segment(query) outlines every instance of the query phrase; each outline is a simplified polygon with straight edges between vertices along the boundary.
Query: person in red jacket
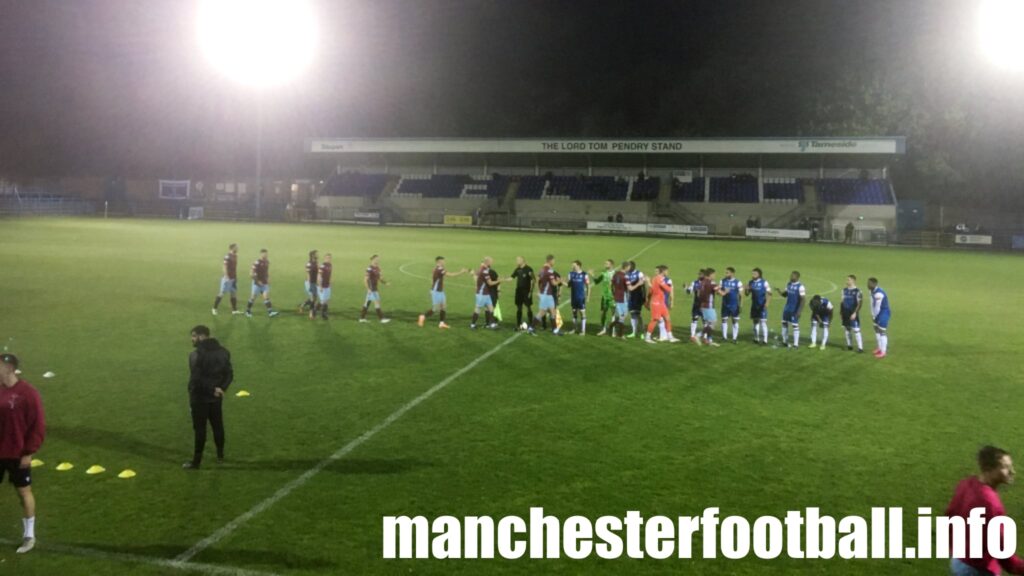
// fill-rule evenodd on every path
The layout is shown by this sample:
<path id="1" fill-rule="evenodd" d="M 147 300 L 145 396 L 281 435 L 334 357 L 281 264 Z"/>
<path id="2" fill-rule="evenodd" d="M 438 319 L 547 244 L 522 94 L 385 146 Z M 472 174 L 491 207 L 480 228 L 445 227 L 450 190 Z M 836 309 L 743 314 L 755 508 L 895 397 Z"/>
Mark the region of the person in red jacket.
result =
<path id="1" fill-rule="evenodd" d="M 984 510 L 984 518 L 986 522 L 982 546 L 982 554 L 980 558 L 951 559 L 951 575 L 956 576 L 978 576 L 999 575 L 1003 569 L 1010 574 L 1024 574 L 1024 560 L 1015 555 L 1007 559 L 999 560 L 992 557 L 989 552 L 988 545 L 987 522 L 998 516 L 1006 516 L 1006 512 L 996 491 L 1000 485 L 1013 483 L 1015 473 L 1010 455 L 1004 450 L 991 446 L 985 446 L 979 452 L 977 457 L 980 470 L 978 475 L 965 478 L 957 486 L 953 497 L 946 511 L 946 517 L 960 517 L 968 519 L 973 509 L 980 508 Z M 970 550 L 969 530 L 965 550 Z"/>
<path id="2" fill-rule="evenodd" d="M 42 404 L 38 393 L 31 385 L 17 377 L 18 360 L 13 354 L 0 354 L 0 482 L 7 476 L 15 487 L 23 508 L 23 542 L 16 552 L 22 554 L 31 551 L 35 545 L 35 501 L 31 488 L 31 460 L 43 442 L 45 434 L 45 425 Z"/>

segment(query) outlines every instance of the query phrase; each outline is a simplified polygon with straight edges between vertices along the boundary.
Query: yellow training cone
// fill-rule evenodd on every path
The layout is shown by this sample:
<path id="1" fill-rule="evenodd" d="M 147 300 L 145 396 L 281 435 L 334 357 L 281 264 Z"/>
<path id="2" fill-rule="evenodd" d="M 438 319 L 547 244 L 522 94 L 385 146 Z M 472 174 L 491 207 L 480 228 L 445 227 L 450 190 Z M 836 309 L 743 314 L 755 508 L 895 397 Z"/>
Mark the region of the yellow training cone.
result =
<path id="1" fill-rule="evenodd" d="M 68 462 L 62 462 L 56 466 L 56 470 L 61 471 L 68 471 L 72 469 L 73 469 L 74 465 Z"/>
<path id="2" fill-rule="evenodd" d="M 102 473 L 106 471 L 102 466 L 94 465 L 87 469 L 86 474 L 93 475 Z"/>
<path id="3" fill-rule="evenodd" d="M 241 390 L 236 393 L 236 397 L 249 397 L 250 393 L 249 392 L 244 390 Z"/>
<path id="4" fill-rule="evenodd" d="M 128 479 L 132 478 L 136 476 L 136 472 L 130 469 L 126 469 L 119 473 L 117 477 L 121 479 Z"/>
<path id="5" fill-rule="evenodd" d="M 31 468 L 37 468 L 45 465 L 45 462 L 38 459 L 32 459 L 31 462 Z"/>

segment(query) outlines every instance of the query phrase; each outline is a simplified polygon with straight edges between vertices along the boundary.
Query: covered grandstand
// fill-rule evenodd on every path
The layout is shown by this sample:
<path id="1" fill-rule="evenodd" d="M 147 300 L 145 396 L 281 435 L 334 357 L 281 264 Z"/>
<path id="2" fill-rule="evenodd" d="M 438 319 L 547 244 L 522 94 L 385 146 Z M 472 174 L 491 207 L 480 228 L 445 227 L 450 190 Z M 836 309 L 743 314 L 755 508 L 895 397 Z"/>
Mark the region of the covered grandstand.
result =
<path id="1" fill-rule="evenodd" d="M 894 158 L 905 153 L 905 139 L 899 137 L 871 138 L 680 139 L 572 139 L 488 140 L 458 139 L 309 139 L 306 148 L 323 181 L 316 200 L 316 218 L 339 221 L 380 220 L 393 223 L 426 224 L 461 223 L 547 229 L 615 229 L 644 232 L 646 226 L 706 235 L 840 239 L 848 223 L 853 223 L 857 242 L 885 242 L 894 239 L 897 221 L 897 196 L 888 175 Z"/>

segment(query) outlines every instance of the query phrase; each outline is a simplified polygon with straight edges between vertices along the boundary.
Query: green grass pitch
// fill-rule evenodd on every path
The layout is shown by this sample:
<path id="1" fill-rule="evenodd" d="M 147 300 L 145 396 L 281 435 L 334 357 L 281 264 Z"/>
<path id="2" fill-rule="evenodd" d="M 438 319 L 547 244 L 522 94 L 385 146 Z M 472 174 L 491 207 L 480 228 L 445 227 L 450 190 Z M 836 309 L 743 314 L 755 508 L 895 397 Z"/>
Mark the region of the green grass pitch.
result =
<path id="1" fill-rule="evenodd" d="M 473 295 L 466 276 L 448 281 L 451 331 L 416 327 L 416 316 L 429 306 L 428 277 L 435 255 L 445 255 L 450 269 L 475 266 L 487 254 L 504 276 L 521 253 L 537 268 L 546 253 L 556 253 L 563 274 L 577 257 L 589 268 L 636 254 L 643 270 L 668 263 L 679 286 L 703 266 L 736 267 L 742 280 L 757 265 L 780 287 L 792 269 L 801 269 L 810 294 L 835 292 L 847 273 L 879 277 L 894 306 L 889 358 L 873 359 L 874 336 L 866 329 L 864 356 L 841 350 L 842 333 L 834 327 L 830 351 L 756 348 L 745 320 L 739 345 L 716 349 L 573 337 L 519 337 L 193 560 L 204 563 L 286 574 L 675 573 L 710 574 L 933 574 L 945 571 L 944 561 L 645 560 L 455 561 L 381 560 L 381 518 L 389 514 L 526 516 L 531 505 L 556 515 L 692 515 L 711 505 L 750 518 L 815 505 L 830 515 L 868 514 L 871 506 L 931 507 L 941 513 L 958 478 L 973 472 L 972 453 L 987 441 L 1021 453 L 1021 347 L 1023 265 L 1012 255 L 782 243 L 580 236 L 457 230 L 125 220 L 27 219 L 0 221 L 0 341 L 12 337 L 27 379 L 40 389 L 48 414 L 48 438 L 38 457 L 47 463 L 35 471 L 40 549 L 18 558 L 9 544 L 0 545 L 0 573 L 39 575 L 187 573 L 158 565 L 122 562 L 102 553 L 171 559 L 263 500 L 408 402 L 511 337 L 511 302 L 504 302 L 505 326 L 498 332 L 468 330 Z M 179 469 L 192 447 L 185 386 L 190 327 L 205 322 L 233 353 L 238 388 L 253 395 L 226 401 L 229 463 L 192 473 Z M 258 307 L 254 318 L 210 315 L 226 245 L 240 243 L 240 277 L 263 246 L 270 250 L 273 301 L 283 315 L 270 321 Z M 315 323 L 298 314 L 306 251 L 334 252 L 333 319 Z M 381 254 L 388 325 L 356 323 L 364 268 L 371 253 Z M 0 503 L 0 539 L 20 538 L 20 516 L 14 493 L 5 486 Z M 1024 492 L 1010 487 L 1003 496 L 1011 516 L 1024 512 Z M 687 332 L 689 300 L 681 295 L 677 335 Z M 88 558 L 56 549 L 56 545 L 100 551 Z M 781 308 L 776 299 L 770 324 L 777 333 Z M 114 477 L 124 467 L 139 473 L 132 481 Z M 106 467 L 106 474 L 86 476 L 92 463 Z M 76 465 L 70 473 L 53 470 L 63 460 Z M 244 303 L 249 283 L 239 281 Z"/>

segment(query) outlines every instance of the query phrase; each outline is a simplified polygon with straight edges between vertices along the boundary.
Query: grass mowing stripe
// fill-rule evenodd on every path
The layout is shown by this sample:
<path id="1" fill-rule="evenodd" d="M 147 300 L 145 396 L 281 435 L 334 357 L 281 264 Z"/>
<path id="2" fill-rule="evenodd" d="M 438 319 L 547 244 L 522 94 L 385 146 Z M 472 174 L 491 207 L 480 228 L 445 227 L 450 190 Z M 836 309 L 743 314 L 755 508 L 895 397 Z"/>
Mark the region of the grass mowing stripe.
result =
<path id="1" fill-rule="evenodd" d="M 342 458 L 402 417 L 409 411 L 514 341 L 521 336 L 523 332 L 518 332 L 483 354 L 462 368 L 398 409 L 381 422 L 287 484 L 273 494 L 196 544 L 175 558 L 177 562 L 186 563 L 203 551 L 221 541 L 247 522 L 310 481 L 315 476 L 332 463 Z M 636 259 L 661 241 L 657 239 L 627 260 Z"/>
<path id="2" fill-rule="evenodd" d="M 113 552 L 85 547 L 46 543 L 37 544 L 36 550 L 44 553 L 49 552 L 80 557 L 124 563 L 141 564 L 215 576 L 277 576 L 273 573 L 245 569 L 228 566 L 221 566 L 210 564 L 186 562 L 175 560 L 118 552 Z M 0 544 L 14 546 L 21 543 L 5 539 L 0 539 Z"/>

